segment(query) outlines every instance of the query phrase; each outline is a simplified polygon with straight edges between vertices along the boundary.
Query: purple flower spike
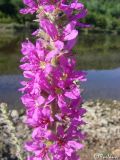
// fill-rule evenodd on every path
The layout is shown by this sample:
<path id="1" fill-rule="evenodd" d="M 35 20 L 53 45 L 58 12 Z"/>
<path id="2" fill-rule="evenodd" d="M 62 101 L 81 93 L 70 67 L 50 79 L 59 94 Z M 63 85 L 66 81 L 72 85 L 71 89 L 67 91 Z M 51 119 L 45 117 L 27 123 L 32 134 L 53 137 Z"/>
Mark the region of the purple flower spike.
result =
<path id="1" fill-rule="evenodd" d="M 75 70 L 76 65 L 76 61 L 72 53 L 72 49 L 76 43 L 78 34 L 76 27 L 89 27 L 89 25 L 81 23 L 79 20 L 85 17 L 87 13 L 87 11 L 82 3 L 78 2 L 78 0 L 74 0 L 68 3 L 68 0 L 23 0 L 23 3 L 27 6 L 19 11 L 23 14 L 32 14 L 36 13 L 36 20 L 38 23 L 39 27 L 32 35 L 36 36 L 36 41 L 37 42 L 33 43 L 29 40 L 22 43 L 22 47 L 21 51 L 23 56 L 21 60 L 22 65 L 21 63 L 20 67 L 23 71 L 23 75 L 26 79 L 20 83 L 24 86 L 19 90 L 24 94 L 21 98 L 26 110 L 26 119 L 25 123 L 32 128 L 32 132 L 31 141 L 25 143 L 25 148 L 30 153 L 26 160 L 80 160 L 78 154 L 77 156 L 77 151 L 83 148 L 81 141 L 85 138 L 85 134 L 80 131 L 80 126 L 85 125 L 83 118 L 86 111 L 82 106 L 83 101 L 79 84 L 86 80 L 86 73 L 79 71 Z"/>

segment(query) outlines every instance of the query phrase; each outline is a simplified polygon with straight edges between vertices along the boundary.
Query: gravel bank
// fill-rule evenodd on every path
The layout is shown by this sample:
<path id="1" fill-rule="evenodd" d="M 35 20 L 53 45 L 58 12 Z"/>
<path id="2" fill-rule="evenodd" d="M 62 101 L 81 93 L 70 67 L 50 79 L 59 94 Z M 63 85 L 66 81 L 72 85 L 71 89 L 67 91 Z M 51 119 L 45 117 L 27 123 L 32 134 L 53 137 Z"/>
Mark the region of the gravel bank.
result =
<path id="1" fill-rule="evenodd" d="M 120 102 L 118 101 L 104 101 L 99 100 L 95 101 L 88 101 L 84 103 L 84 109 L 85 107 L 88 111 L 85 116 L 84 118 L 87 123 L 87 125 L 83 127 L 83 129 L 86 133 L 87 134 L 85 142 L 85 146 L 84 150 L 80 152 L 81 158 L 81 160 L 108 159 L 115 159 L 120 160 Z M 12 144 L 12 140 L 13 141 L 9 133 L 10 131 L 12 134 L 12 130 L 6 126 L 5 122 L 0 112 L 0 160 L 17 160 L 16 156 L 16 146 Z M 24 112 L 23 110 L 19 111 L 13 110 L 9 112 L 9 113 L 13 120 L 15 127 L 16 125 L 15 129 L 16 137 L 20 140 L 20 144 L 23 145 L 24 141 L 29 138 L 30 133 L 31 131 L 23 124 L 24 118 L 25 120 Z M 98 157 L 96 159 L 96 154 Z M 98 156 L 99 154 L 102 156 Z"/>

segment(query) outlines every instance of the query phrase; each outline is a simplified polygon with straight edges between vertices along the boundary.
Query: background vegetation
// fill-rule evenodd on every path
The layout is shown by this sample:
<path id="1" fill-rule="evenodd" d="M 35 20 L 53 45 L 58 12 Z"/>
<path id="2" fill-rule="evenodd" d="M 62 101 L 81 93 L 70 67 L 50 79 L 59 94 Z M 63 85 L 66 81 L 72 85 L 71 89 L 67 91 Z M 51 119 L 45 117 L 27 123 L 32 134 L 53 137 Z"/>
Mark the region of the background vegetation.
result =
<path id="1" fill-rule="evenodd" d="M 120 1 L 118 0 L 79 0 L 83 2 L 88 9 L 88 17 L 83 21 L 93 25 L 95 28 L 99 28 L 105 30 L 119 30 L 120 32 Z M 19 15 L 19 9 L 23 7 L 23 5 L 22 0 L 0 0 L 0 23 L 12 23 L 10 22 L 24 23 L 27 21 L 32 21 L 32 17 L 30 16 L 23 16 Z"/>
<path id="2" fill-rule="evenodd" d="M 120 1 L 118 0 L 80 0 L 85 4 L 88 9 L 88 15 L 85 21 L 88 23 L 94 24 L 95 27 L 98 27 L 102 29 L 115 30 L 120 30 Z"/>
<path id="3" fill-rule="evenodd" d="M 23 8 L 24 6 L 22 0 L 0 0 L 0 23 L 14 23 L 12 22 L 21 23 L 26 23 L 24 22 L 29 21 L 29 23 L 32 19 L 33 18 L 29 15 L 23 16 L 25 15 L 20 15 L 19 12 L 20 8 Z"/>

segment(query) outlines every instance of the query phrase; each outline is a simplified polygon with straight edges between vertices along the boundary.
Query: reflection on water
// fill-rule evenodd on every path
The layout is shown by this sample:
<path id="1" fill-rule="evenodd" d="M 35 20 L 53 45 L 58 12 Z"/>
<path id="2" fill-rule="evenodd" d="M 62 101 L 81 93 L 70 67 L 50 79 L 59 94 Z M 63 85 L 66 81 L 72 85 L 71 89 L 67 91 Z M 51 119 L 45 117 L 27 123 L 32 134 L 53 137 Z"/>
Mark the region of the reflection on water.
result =
<path id="1" fill-rule="evenodd" d="M 90 35 L 79 36 L 79 40 L 77 45 L 75 49 L 77 53 L 78 64 L 78 68 L 90 70 L 91 69 L 103 70 L 104 69 L 111 69 L 120 67 L 120 36 L 118 35 L 112 35 L 92 34 L 88 34 Z"/>
<path id="2" fill-rule="evenodd" d="M 118 68 L 120 65 L 120 36 L 114 35 L 91 34 L 85 35 L 80 34 L 78 42 L 74 50 L 74 55 L 75 53 L 78 61 L 78 68 L 84 70 L 97 69 L 101 70 L 102 69 L 109 69 Z M 21 56 L 20 51 L 20 46 L 21 42 L 25 39 L 26 35 L 8 35 L 2 34 L 4 35 L 0 35 L 0 74 L 16 74 L 20 73 L 20 70 L 18 69 L 20 56 Z"/>
<path id="3" fill-rule="evenodd" d="M 120 99 L 120 81 L 120 45 L 120 36 L 114 35 L 91 34 L 85 35 L 80 34 L 79 39 L 77 45 L 74 50 L 74 54 L 76 55 L 77 59 L 78 66 L 76 67 L 79 69 L 87 70 L 88 74 L 88 79 L 87 83 L 83 84 L 83 88 L 85 88 L 84 96 L 86 99 L 93 98 L 91 99 L 99 98 Z M 10 35 L 0 34 L 0 102 L 5 101 L 9 103 L 10 104 L 18 105 L 19 103 L 19 92 L 18 94 L 17 90 L 19 87 L 19 82 L 22 77 L 20 76 L 16 76 L 17 73 L 17 75 L 21 74 L 21 73 L 18 66 L 19 66 L 19 61 L 21 56 L 20 51 L 20 43 L 25 39 L 23 38 L 27 36 L 25 35 Z"/>
<path id="4" fill-rule="evenodd" d="M 21 42 L 24 40 L 24 36 L 21 34 L 22 35 L 6 34 L 8 35 L 4 34 L 0 34 L 0 75 L 5 74 L 16 74 L 20 73 L 19 67 L 17 66 L 19 66 L 20 56 L 21 56 L 20 51 Z"/>

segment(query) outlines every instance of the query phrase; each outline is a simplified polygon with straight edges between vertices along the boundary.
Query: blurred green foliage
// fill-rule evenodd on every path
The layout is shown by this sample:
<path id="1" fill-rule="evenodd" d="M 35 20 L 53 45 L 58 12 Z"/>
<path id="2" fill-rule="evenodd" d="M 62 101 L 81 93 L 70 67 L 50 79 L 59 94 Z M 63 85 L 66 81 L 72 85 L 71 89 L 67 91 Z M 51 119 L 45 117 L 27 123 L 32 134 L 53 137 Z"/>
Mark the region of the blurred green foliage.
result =
<path id="1" fill-rule="evenodd" d="M 30 21 L 30 23 L 32 19 L 33 19 L 31 15 L 21 15 L 20 16 L 19 11 L 21 8 L 25 8 L 24 7 L 22 0 L 0 0 L 0 23 L 9 23 L 11 22 L 24 23 L 27 21 Z"/>
<path id="2" fill-rule="evenodd" d="M 80 0 L 78 1 L 83 2 L 88 10 L 88 15 L 84 20 L 85 23 L 91 24 L 96 28 L 104 29 L 109 30 L 119 30 L 120 32 L 120 0 Z M 0 0 L 0 23 L 8 23 L 13 22 L 24 23 L 27 21 L 31 22 L 33 18 L 32 16 L 26 15 L 28 16 L 20 15 L 19 12 L 20 8 L 23 8 L 24 6 L 22 0 Z"/>
<path id="3" fill-rule="evenodd" d="M 90 23 L 91 24 L 95 27 L 97 27 L 108 30 L 119 30 L 120 32 L 120 0 L 80 0 L 80 2 L 83 2 L 88 10 L 88 15 L 85 20 L 86 23 Z"/>

